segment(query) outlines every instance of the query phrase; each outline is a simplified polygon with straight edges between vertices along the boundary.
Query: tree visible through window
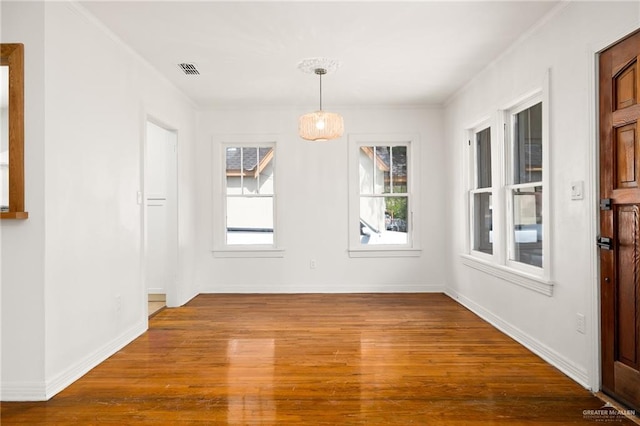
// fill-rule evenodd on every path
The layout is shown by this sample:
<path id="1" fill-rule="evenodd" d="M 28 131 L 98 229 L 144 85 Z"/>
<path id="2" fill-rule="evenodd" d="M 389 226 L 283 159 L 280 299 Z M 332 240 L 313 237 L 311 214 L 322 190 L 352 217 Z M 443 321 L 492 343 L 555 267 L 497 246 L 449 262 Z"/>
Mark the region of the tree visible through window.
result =
<path id="1" fill-rule="evenodd" d="M 548 226 L 543 226 L 548 219 L 550 210 L 549 188 L 549 175 L 545 174 L 549 161 L 549 78 L 546 72 L 541 89 L 517 100 L 509 107 L 498 111 L 473 127 L 467 128 L 465 144 L 468 148 L 468 179 L 467 184 L 468 208 L 466 218 L 468 222 L 467 253 L 462 257 L 465 264 L 503 278 L 514 283 L 550 296 L 553 288 L 550 266 L 547 260 L 551 249 Z"/>
<path id="2" fill-rule="evenodd" d="M 405 245 L 409 243 L 409 202 L 407 157 L 408 153 L 407 145 L 396 145 L 392 146 L 359 146 L 359 170 L 360 240 L 361 244 L 388 244 Z"/>

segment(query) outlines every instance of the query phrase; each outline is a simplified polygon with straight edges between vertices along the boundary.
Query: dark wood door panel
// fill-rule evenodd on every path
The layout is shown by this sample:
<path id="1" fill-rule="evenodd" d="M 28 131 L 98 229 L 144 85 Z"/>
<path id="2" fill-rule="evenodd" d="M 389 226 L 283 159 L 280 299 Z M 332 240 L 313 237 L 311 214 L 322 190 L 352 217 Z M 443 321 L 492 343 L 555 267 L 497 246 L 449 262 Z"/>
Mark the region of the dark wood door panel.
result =
<path id="1" fill-rule="evenodd" d="M 640 410 L 640 183 L 640 142 L 638 121 L 640 117 L 640 31 L 601 53 L 599 68 L 600 170 L 600 198 L 611 199 L 611 209 L 600 211 L 600 236 L 613 238 L 612 250 L 600 250 L 601 353 L 602 389 L 616 398 Z"/>
<path id="2" fill-rule="evenodd" d="M 613 78 L 613 84 L 615 97 L 614 110 L 615 111 L 631 106 L 637 103 L 637 58 L 633 58 L 635 59 L 616 75 Z"/>
<path id="3" fill-rule="evenodd" d="M 622 401 L 631 406 L 637 407 L 637 402 L 640 398 L 640 372 L 620 362 L 616 362 L 614 367 L 615 375 L 618 378 L 616 384 L 616 394 Z"/>
<path id="4" fill-rule="evenodd" d="M 640 104 L 634 104 L 626 108 L 617 110 L 613 112 L 611 117 L 613 126 L 616 127 L 624 126 L 624 125 L 636 122 L 638 115 L 640 115 Z"/>
<path id="5" fill-rule="evenodd" d="M 638 285 L 638 269 L 640 258 L 639 229 L 640 209 L 638 205 L 628 205 L 617 208 L 616 221 L 618 248 L 617 283 L 616 308 L 618 352 L 616 360 L 637 370 L 639 369 L 640 315 L 640 309 Z"/>
<path id="6" fill-rule="evenodd" d="M 637 142 L 637 123 L 632 123 L 615 129 L 615 154 L 616 160 L 615 164 L 616 168 L 616 189 L 621 188 L 629 188 L 638 187 L 638 161 L 640 156 L 638 152 L 639 146 Z"/>

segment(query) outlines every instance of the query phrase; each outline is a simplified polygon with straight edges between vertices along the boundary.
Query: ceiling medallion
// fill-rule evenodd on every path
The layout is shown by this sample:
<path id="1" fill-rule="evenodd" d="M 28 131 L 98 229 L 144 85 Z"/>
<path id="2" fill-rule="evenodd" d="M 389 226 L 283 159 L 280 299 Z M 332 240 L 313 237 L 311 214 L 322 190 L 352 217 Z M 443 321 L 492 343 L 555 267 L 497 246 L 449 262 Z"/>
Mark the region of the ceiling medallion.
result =
<path id="1" fill-rule="evenodd" d="M 322 69 L 326 70 L 326 74 L 334 73 L 340 66 L 340 62 L 336 59 L 320 57 L 313 58 L 307 58 L 298 63 L 298 69 L 306 73 L 310 74 L 314 74 L 316 69 Z"/>

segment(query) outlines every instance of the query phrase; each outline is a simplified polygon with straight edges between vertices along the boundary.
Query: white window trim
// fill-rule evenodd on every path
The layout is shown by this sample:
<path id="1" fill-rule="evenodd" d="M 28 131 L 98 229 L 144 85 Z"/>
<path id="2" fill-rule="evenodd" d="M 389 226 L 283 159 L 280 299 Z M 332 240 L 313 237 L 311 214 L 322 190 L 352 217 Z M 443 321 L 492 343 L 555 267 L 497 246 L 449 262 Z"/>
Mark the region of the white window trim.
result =
<path id="1" fill-rule="evenodd" d="M 275 258 L 284 257 L 285 251 L 280 245 L 281 224 L 278 213 L 281 209 L 281 196 L 278 166 L 278 135 L 240 134 L 232 134 L 228 135 L 215 135 L 212 139 L 213 200 L 212 252 L 214 257 L 219 258 Z M 241 245 L 226 245 L 226 181 L 225 177 L 226 163 L 226 148 L 233 147 L 272 147 L 274 151 L 274 192 L 273 196 L 274 202 L 274 225 L 273 244 L 257 245 L 253 244 Z"/>
<path id="2" fill-rule="evenodd" d="M 463 254 L 461 257 L 462 263 L 467 266 L 483 272 L 506 281 L 548 296 L 552 296 L 554 284 L 550 281 L 535 275 L 528 274 L 522 271 L 512 269 L 512 268 L 486 261 L 474 256 Z"/>
<path id="3" fill-rule="evenodd" d="M 549 261 L 550 257 L 550 227 L 548 222 L 550 218 L 550 193 L 549 176 L 550 172 L 549 161 L 549 105 L 548 74 L 547 72 L 542 87 L 508 108 L 503 109 L 502 113 L 505 131 L 504 140 L 505 166 L 504 187 L 506 236 L 505 264 L 512 269 L 536 276 L 546 281 L 550 281 Z M 542 213 L 543 221 L 542 230 L 543 240 L 542 244 L 543 256 L 542 268 L 510 260 L 510 251 L 513 246 L 513 233 L 508 230 L 513 229 L 513 213 L 508 213 L 513 211 L 512 199 L 509 193 L 514 189 L 538 186 L 541 183 L 543 190 L 542 200 L 543 204 Z M 542 102 L 542 125 L 543 165 L 542 182 L 518 184 L 513 184 L 513 145 L 512 140 L 514 123 L 512 117 L 516 114 L 533 106 Z"/>
<path id="4" fill-rule="evenodd" d="M 474 194 L 483 193 L 492 193 L 493 205 L 497 205 L 496 176 L 497 161 L 495 161 L 496 153 L 496 145 L 494 141 L 496 140 L 495 119 L 488 118 L 479 121 L 467 130 L 467 141 L 469 149 L 468 162 L 468 167 L 469 173 L 468 177 L 467 206 L 468 223 L 467 234 L 467 251 L 470 255 L 486 261 L 492 262 L 496 261 L 500 241 L 496 237 L 496 214 L 499 209 L 493 209 L 493 228 L 494 232 L 493 253 L 490 254 L 479 251 L 473 249 L 474 245 L 473 236 L 475 228 L 474 217 Z M 481 131 L 488 128 L 490 129 L 491 144 L 492 186 L 488 188 L 483 188 L 477 189 L 477 145 L 475 142 L 476 134 Z"/>
<path id="5" fill-rule="evenodd" d="M 474 132 L 481 130 L 493 121 L 497 125 L 491 125 L 492 149 L 492 172 L 493 204 L 499 208 L 494 207 L 493 218 L 494 233 L 493 244 L 493 256 L 472 250 L 472 205 L 470 193 L 474 189 L 475 155 L 470 148 L 465 155 L 467 177 L 465 194 L 466 218 L 466 236 L 465 253 L 460 255 L 463 264 L 509 282 L 551 297 L 554 285 L 551 268 L 551 245 L 550 202 L 551 198 L 550 173 L 550 119 L 549 72 L 547 70 L 540 87 L 499 109 L 494 120 L 485 119 L 467 127 L 465 145 Z M 508 211 L 512 208 L 509 193 L 510 189 L 524 185 L 512 185 L 512 166 L 511 145 L 512 129 L 505 129 L 511 121 L 510 115 L 530 107 L 542 101 L 543 173 L 542 179 L 543 195 L 543 264 L 541 268 L 519 262 L 509 260 L 508 253 L 510 240 L 508 223 L 512 220 Z"/>
<path id="6" fill-rule="evenodd" d="M 415 134 L 349 134 L 348 139 L 348 156 L 349 198 L 348 221 L 349 243 L 348 250 L 349 256 L 353 258 L 376 257 L 419 257 L 422 253 L 420 246 L 420 221 L 415 219 L 419 217 L 420 205 L 420 178 L 419 169 L 415 166 L 421 161 L 419 136 Z M 360 244 L 360 231 L 359 227 L 360 205 L 359 171 L 358 164 L 360 146 L 383 146 L 406 145 L 408 152 L 408 181 L 407 192 L 409 199 L 409 216 L 408 225 L 409 233 L 408 237 L 409 241 L 406 245 L 375 245 L 367 246 Z"/>

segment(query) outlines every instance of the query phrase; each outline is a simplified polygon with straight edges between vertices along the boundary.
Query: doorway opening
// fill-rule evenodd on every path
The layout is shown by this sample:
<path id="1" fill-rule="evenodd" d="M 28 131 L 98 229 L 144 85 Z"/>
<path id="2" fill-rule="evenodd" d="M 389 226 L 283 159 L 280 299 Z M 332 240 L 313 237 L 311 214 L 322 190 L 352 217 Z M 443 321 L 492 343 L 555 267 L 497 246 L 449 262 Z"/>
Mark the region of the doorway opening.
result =
<path id="1" fill-rule="evenodd" d="M 146 127 L 144 198 L 146 215 L 145 226 L 145 286 L 148 304 L 148 315 L 151 316 L 163 309 L 167 303 L 171 304 L 171 296 L 176 292 L 178 265 L 177 161 L 177 132 L 161 125 L 152 120 L 147 120 Z"/>

